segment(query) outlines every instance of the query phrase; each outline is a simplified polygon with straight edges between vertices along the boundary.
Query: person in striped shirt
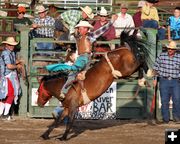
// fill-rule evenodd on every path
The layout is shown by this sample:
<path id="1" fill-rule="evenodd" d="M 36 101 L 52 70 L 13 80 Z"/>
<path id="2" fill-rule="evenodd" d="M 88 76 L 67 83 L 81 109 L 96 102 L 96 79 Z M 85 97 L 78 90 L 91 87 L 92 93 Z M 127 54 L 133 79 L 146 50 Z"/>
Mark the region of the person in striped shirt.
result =
<path id="1" fill-rule="evenodd" d="M 161 100 L 162 105 L 161 110 L 162 115 L 164 123 L 168 123 L 170 118 L 169 111 L 169 105 L 170 99 L 172 96 L 173 106 L 173 120 L 176 121 L 180 121 L 180 53 L 178 53 L 177 49 L 178 49 L 177 45 L 175 41 L 170 41 L 168 45 L 166 45 L 167 49 L 167 51 L 166 52 L 162 52 L 158 58 L 157 56 L 157 58 L 154 65 L 154 71 L 155 75 L 159 78 L 159 81 Z M 154 83 L 155 86 L 157 84 L 157 80 L 155 80 Z"/>
<path id="2" fill-rule="evenodd" d="M 42 5 L 38 5 L 36 8 L 36 12 L 38 15 L 39 16 L 35 18 L 33 22 L 32 27 L 34 28 L 34 32 L 37 33 L 33 36 L 35 37 L 42 38 L 53 38 L 54 36 L 54 28 L 55 20 L 54 18 L 47 15 L 47 10 L 49 10 Z M 54 46 L 52 42 L 37 42 L 37 50 L 50 50 L 54 49 Z"/>
<path id="3" fill-rule="evenodd" d="M 73 34 L 75 30 L 75 26 L 81 21 L 79 20 L 86 20 L 88 18 L 93 19 L 94 17 L 94 15 L 92 9 L 88 6 L 84 6 L 86 7 L 80 7 L 81 10 L 69 10 L 62 13 L 60 15 L 56 20 L 55 23 L 55 30 L 65 32 L 64 36 L 61 36 L 64 38 L 59 38 L 59 40 L 68 40 L 68 39 L 72 40 L 74 39 Z"/>

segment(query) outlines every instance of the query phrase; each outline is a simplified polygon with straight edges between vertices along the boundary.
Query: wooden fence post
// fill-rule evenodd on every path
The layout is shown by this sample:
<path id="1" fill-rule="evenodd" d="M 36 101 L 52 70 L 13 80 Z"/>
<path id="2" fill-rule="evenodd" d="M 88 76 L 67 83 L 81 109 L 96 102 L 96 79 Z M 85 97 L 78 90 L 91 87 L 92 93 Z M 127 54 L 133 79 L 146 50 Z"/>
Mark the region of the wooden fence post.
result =
<path id="1" fill-rule="evenodd" d="M 29 29 L 23 29 L 22 31 L 21 29 L 20 36 L 20 47 L 21 45 L 20 55 L 25 61 L 26 70 L 28 71 L 28 67 L 29 53 Z M 28 84 L 27 86 L 21 77 L 20 79 L 20 83 L 22 90 L 22 95 L 20 99 L 19 111 L 19 115 L 22 116 L 26 116 L 28 111 Z"/>

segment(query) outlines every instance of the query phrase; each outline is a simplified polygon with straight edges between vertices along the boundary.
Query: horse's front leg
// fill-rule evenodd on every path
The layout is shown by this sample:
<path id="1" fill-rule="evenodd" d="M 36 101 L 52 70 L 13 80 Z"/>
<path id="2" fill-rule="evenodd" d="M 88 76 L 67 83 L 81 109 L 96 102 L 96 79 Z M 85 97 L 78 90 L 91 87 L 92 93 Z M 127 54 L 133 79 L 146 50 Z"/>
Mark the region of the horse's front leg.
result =
<path id="1" fill-rule="evenodd" d="M 44 132 L 41 136 L 42 138 L 46 140 L 49 139 L 49 136 L 51 132 L 52 132 L 54 128 L 58 127 L 60 124 L 61 123 L 63 122 L 64 117 L 64 113 L 65 113 L 63 109 L 62 110 L 62 111 L 60 115 L 59 114 L 59 118 L 56 118 L 53 123 L 49 126 L 48 130 Z"/>
<path id="2" fill-rule="evenodd" d="M 51 132 L 52 132 L 54 128 L 58 127 L 60 123 L 60 119 L 58 118 L 59 119 L 55 119 L 53 123 L 49 126 L 48 125 L 48 130 L 47 130 L 40 136 L 45 140 L 49 139 L 49 136 Z"/>

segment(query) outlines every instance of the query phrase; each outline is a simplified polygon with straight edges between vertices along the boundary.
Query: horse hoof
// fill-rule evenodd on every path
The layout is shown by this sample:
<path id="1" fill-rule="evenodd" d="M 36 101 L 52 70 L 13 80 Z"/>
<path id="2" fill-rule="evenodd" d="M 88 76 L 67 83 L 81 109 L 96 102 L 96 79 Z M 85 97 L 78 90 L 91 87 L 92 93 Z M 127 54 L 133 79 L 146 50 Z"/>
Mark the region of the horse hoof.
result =
<path id="1" fill-rule="evenodd" d="M 58 139 L 62 141 L 63 141 L 67 140 L 67 138 L 63 136 Z"/>
<path id="2" fill-rule="evenodd" d="M 48 137 L 50 136 L 45 135 L 41 135 L 40 137 L 41 137 L 45 140 L 51 139 Z"/>

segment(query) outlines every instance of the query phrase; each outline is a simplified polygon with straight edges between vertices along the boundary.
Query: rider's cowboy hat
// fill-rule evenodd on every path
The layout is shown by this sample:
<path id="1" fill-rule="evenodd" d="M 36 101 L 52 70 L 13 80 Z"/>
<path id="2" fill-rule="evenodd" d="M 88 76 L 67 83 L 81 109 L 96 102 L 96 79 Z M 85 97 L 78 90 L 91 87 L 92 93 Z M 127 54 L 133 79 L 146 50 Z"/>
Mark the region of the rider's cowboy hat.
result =
<path id="1" fill-rule="evenodd" d="M 83 27 L 87 27 L 93 29 L 93 26 L 87 21 L 81 21 L 74 27 L 77 28 L 82 26 Z"/>
<path id="2" fill-rule="evenodd" d="M 147 2 L 152 3 L 158 3 L 160 1 L 158 0 L 146 0 Z"/>
<path id="3" fill-rule="evenodd" d="M 84 7 L 85 8 L 81 7 L 80 8 L 81 10 L 85 12 L 90 19 L 93 19 L 94 17 L 94 15 L 91 8 L 88 6 Z"/>
<path id="4" fill-rule="evenodd" d="M 14 37 L 8 37 L 7 36 L 6 41 L 2 41 L 2 43 L 11 45 L 15 45 L 14 46 L 18 44 L 19 43 L 15 41 Z"/>
<path id="5" fill-rule="evenodd" d="M 99 13 L 97 13 L 101 16 L 108 16 L 109 15 L 107 11 L 104 7 L 101 7 L 101 9 Z"/>
<path id="6" fill-rule="evenodd" d="M 37 14 L 40 13 L 44 12 L 48 10 L 48 8 L 46 8 L 42 5 L 38 5 L 37 7 L 36 5 L 36 12 Z"/>
<path id="7" fill-rule="evenodd" d="M 169 44 L 166 44 L 166 47 L 170 49 L 178 49 L 177 45 L 175 41 L 170 41 Z"/>

